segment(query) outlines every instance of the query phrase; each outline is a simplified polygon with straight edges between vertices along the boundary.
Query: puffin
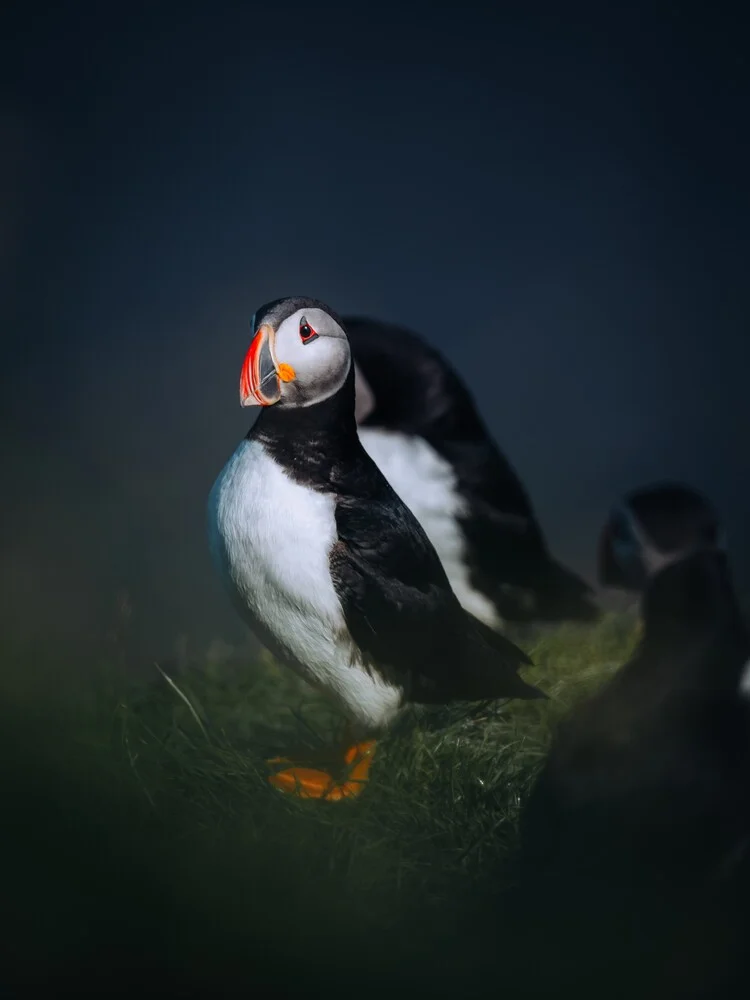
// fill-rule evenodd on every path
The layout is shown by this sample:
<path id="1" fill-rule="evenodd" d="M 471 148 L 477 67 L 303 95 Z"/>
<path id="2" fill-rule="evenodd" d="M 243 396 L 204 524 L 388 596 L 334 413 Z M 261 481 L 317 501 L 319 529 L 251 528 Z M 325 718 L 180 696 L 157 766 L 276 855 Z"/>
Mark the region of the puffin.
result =
<path id="1" fill-rule="evenodd" d="M 750 855 L 750 633 L 737 600 L 719 516 L 708 499 L 690 487 L 668 481 L 632 491 L 613 508 L 600 535 L 598 576 L 602 585 L 628 591 L 640 596 L 641 634 L 632 657 L 591 698 L 578 705 L 560 725 L 520 819 L 520 880 L 553 925 L 566 927 L 576 976 L 598 954 L 602 976 L 612 975 L 612 948 L 626 942 L 628 962 L 635 968 L 634 948 L 655 967 L 672 945 L 667 929 L 681 926 L 687 912 L 699 920 L 724 905 L 716 903 L 742 871 L 746 882 Z M 586 955 L 576 954 L 577 942 L 585 942 Z"/>
<path id="2" fill-rule="evenodd" d="M 219 574 L 239 614 L 270 653 L 331 699 L 349 720 L 344 745 L 272 759 L 269 780 L 279 790 L 303 797 L 335 801 L 358 796 L 366 783 L 377 740 L 407 703 L 434 704 L 502 698 L 532 699 L 546 696 L 517 673 L 531 659 L 518 647 L 466 611 L 454 593 L 441 562 L 420 523 L 390 485 L 360 442 L 355 417 L 355 375 L 345 324 L 330 307 L 315 298 L 293 297 L 274 300 L 257 310 L 252 321 L 253 336 L 240 370 L 240 404 L 260 410 L 256 420 L 219 474 L 207 500 L 209 546 Z"/>
<path id="3" fill-rule="evenodd" d="M 490 436 L 468 388 L 445 358 L 419 335 L 401 326 L 359 316 L 345 316 L 344 320 L 354 357 L 357 419 L 362 445 L 422 525 L 440 557 L 457 598 L 466 609 L 490 627 L 500 631 L 508 623 L 594 622 L 599 615 L 590 586 L 552 557 L 527 492 L 516 472 Z"/>

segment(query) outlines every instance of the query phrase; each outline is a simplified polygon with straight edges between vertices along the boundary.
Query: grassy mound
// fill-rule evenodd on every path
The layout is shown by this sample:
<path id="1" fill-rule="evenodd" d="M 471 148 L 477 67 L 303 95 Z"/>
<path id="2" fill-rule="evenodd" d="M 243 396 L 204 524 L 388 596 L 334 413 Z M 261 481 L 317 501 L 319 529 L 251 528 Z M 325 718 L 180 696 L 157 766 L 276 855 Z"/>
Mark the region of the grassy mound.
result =
<path id="1" fill-rule="evenodd" d="M 146 682 L 126 681 L 112 669 L 99 671 L 97 684 L 69 691 L 62 667 L 39 695 L 40 668 L 6 650 L 3 739 L 5 856 L 13 859 L 5 900 L 14 914 L 8 977 L 30 985 L 84 982 L 93 989 L 134 989 L 168 980 L 171 990 L 220 992 L 224 983 L 273 984 L 277 995 L 297 995 L 298 989 L 351 992 L 351 975 L 357 976 L 357 993 L 379 993 L 394 979 L 424 987 L 426 975 L 445 987 L 471 957 L 476 900 L 510 881 L 517 815 L 559 717 L 626 659 L 636 639 L 633 618 L 609 615 L 596 628 L 563 627 L 522 641 L 536 663 L 524 674 L 551 696 L 550 702 L 497 703 L 408 712 L 379 747 L 366 791 L 357 801 L 334 804 L 293 800 L 268 786 L 263 756 L 276 749 L 333 738 L 341 722 L 314 692 L 267 656 L 251 660 L 236 651 L 212 650 L 201 664 L 178 671 L 166 664 Z"/>

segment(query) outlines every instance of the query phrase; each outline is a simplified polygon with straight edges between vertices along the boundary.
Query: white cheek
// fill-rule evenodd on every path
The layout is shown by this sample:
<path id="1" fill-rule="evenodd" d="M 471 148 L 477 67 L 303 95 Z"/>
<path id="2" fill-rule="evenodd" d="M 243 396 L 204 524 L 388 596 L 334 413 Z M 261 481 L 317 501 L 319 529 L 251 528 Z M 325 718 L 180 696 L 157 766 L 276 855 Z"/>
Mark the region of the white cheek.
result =
<path id="1" fill-rule="evenodd" d="M 279 361 L 284 360 L 294 369 L 295 377 L 294 382 L 305 403 L 317 402 L 332 396 L 343 384 L 348 373 L 351 362 L 346 342 L 331 338 L 321 338 L 307 344 L 299 343 L 285 353 L 284 357 L 279 356 Z"/>
<path id="2" fill-rule="evenodd" d="M 672 553 L 661 553 L 652 546 L 647 543 L 642 543 L 642 556 L 648 575 L 652 577 L 674 563 L 678 561 L 683 557 L 683 553 L 679 551 Z"/>
<path id="3" fill-rule="evenodd" d="M 351 363 L 347 346 L 345 342 L 338 339 L 322 338 L 307 345 L 301 345 L 301 351 L 309 355 L 309 363 L 305 355 L 301 361 L 305 371 L 309 371 L 311 383 L 321 387 L 328 386 L 335 390 L 342 384 L 348 372 Z"/>
<path id="4" fill-rule="evenodd" d="M 750 659 L 745 664 L 740 675 L 739 692 L 741 696 L 749 700 L 750 700 Z"/>
<path id="5" fill-rule="evenodd" d="M 291 365 L 296 368 L 296 363 L 298 363 L 298 349 L 301 345 L 299 336 L 297 323 L 292 324 L 288 321 L 277 330 L 275 337 L 274 352 L 276 364 L 286 364 Z"/>

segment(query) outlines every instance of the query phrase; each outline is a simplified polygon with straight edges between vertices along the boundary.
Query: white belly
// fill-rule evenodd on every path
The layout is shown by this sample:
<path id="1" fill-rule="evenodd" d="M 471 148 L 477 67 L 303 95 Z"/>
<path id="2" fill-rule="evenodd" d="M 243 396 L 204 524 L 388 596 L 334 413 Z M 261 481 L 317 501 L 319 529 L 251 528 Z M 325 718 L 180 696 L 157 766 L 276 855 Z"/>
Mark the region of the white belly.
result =
<path id="1" fill-rule="evenodd" d="M 401 692 L 361 668 L 330 574 L 329 553 L 336 539 L 334 498 L 298 484 L 270 457 L 259 442 L 244 440 L 221 472 L 210 494 L 208 508 L 209 543 L 218 569 L 234 603 L 252 629 L 273 654 L 300 672 L 308 681 L 333 697 L 361 727 L 374 730 L 390 724 L 401 703 Z"/>
<path id="2" fill-rule="evenodd" d="M 394 490 L 417 518 L 437 552 L 456 596 L 465 609 L 492 628 L 500 629 L 502 621 L 493 603 L 471 585 L 465 558 L 465 543 L 457 519 L 464 511 L 463 502 L 456 489 L 456 478 L 452 468 L 424 439 L 375 428 L 359 427 L 358 432 L 363 446 L 373 459 Z"/>

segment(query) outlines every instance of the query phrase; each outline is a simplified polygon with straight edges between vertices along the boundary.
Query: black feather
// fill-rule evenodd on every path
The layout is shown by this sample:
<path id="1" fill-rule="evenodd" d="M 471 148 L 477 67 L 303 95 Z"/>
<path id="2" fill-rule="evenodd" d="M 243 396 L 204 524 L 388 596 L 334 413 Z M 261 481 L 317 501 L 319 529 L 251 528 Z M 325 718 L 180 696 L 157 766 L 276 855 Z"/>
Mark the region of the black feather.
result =
<path id="1" fill-rule="evenodd" d="M 363 317 L 344 317 L 355 360 L 375 396 L 375 408 L 361 423 L 366 427 L 376 427 L 422 438 L 453 467 L 466 512 L 458 521 L 466 543 L 466 560 L 472 586 L 492 601 L 501 617 L 509 621 L 564 620 L 592 621 L 600 615 L 592 601 L 592 590 L 584 581 L 552 559 L 528 494 L 515 470 L 494 443 L 465 384 L 442 355 L 411 330 Z"/>
<path id="2" fill-rule="evenodd" d="M 343 607 L 348 629 L 367 661 L 390 674 L 391 679 L 408 689 L 410 700 L 429 703 L 502 697 L 537 697 L 539 693 L 517 677 L 518 666 L 531 660 L 509 640 L 496 636 L 463 609 L 452 591 L 439 558 L 414 516 L 401 502 L 364 451 L 359 469 L 358 486 L 369 480 L 366 505 L 360 493 L 338 494 L 336 513 L 338 541 L 331 554 L 331 573 Z M 492 645 L 484 637 L 491 632 Z"/>
<path id="3" fill-rule="evenodd" d="M 299 408 L 272 407 L 262 413 L 251 433 L 298 482 L 336 497 L 337 540 L 330 554 L 331 577 L 342 604 L 347 625 L 365 663 L 407 690 L 410 700 L 428 702 L 508 697 L 536 698 L 542 694 L 517 676 L 517 668 L 529 658 L 507 639 L 495 639 L 491 646 L 483 639 L 484 627 L 464 611 L 452 590 L 438 556 L 417 519 L 394 492 L 359 441 L 354 416 L 354 378 L 352 369 L 340 391 L 317 405 Z"/>
<path id="4" fill-rule="evenodd" d="M 686 915 L 715 906 L 739 861 L 746 856 L 750 830 L 750 706 L 739 690 L 741 674 L 750 657 L 750 637 L 736 602 L 724 554 L 704 551 L 665 568 L 654 578 L 645 595 L 643 638 L 634 656 L 598 694 L 577 708 L 561 726 L 521 818 L 521 884 L 552 924 L 568 927 L 567 946 L 585 964 L 597 950 L 605 977 L 615 962 L 637 963 L 649 952 L 667 953 L 670 937 Z"/>

